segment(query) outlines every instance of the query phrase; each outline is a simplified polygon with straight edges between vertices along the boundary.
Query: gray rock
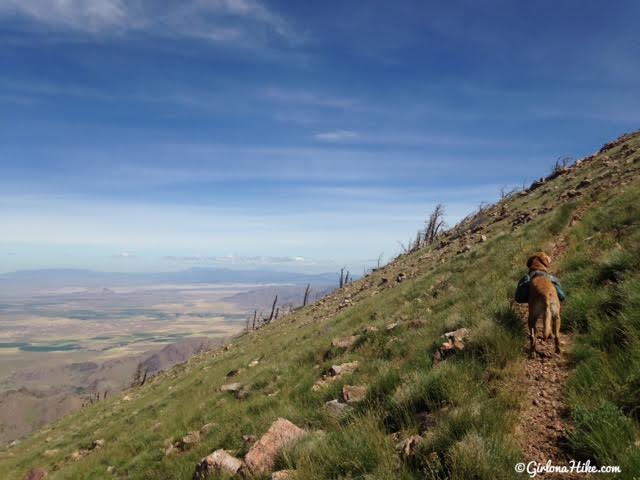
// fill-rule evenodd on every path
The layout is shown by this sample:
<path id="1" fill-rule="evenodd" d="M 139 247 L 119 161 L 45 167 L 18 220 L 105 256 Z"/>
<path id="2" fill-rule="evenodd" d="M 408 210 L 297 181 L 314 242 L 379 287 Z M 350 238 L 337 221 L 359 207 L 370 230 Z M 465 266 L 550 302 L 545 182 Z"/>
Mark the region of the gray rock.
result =
<path id="1" fill-rule="evenodd" d="M 209 455 L 203 458 L 196 466 L 193 476 L 193 480 L 205 480 L 213 473 L 227 473 L 233 475 L 235 475 L 241 472 L 244 466 L 243 462 L 230 454 L 225 449 L 218 449 Z"/>

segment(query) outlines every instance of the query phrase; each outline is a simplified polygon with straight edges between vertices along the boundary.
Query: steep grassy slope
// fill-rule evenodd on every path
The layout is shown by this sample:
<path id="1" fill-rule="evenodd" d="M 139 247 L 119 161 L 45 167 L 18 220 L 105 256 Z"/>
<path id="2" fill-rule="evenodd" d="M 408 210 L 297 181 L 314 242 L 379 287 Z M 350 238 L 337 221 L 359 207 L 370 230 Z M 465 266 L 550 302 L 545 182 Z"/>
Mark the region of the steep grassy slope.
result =
<path id="1" fill-rule="evenodd" d="M 523 384 L 526 340 L 519 309 L 511 301 L 515 282 L 523 274 L 529 253 L 541 249 L 560 255 L 552 270 L 560 276 L 569 295 L 563 313 L 565 335 L 572 333 L 575 371 L 564 389 L 575 429 L 566 443 L 567 456 L 622 466 L 624 479 L 639 471 L 640 372 L 640 134 L 628 136 L 596 156 L 524 193 L 512 196 L 452 229 L 439 244 L 401 257 L 385 267 L 314 304 L 256 332 L 241 337 L 226 349 L 202 355 L 121 396 L 82 410 L 0 453 L 0 478 L 21 478 L 31 467 L 44 467 L 52 478 L 122 478 L 175 479 L 190 478 L 197 460 L 218 448 L 225 448 L 240 456 L 247 451 L 242 435 L 261 435 L 277 417 L 284 417 L 313 432 L 321 429 L 281 455 L 278 466 L 295 469 L 298 479 L 489 479 L 516 478 L 514 463 L 527 460 L 522 452 L 527 432 L 516 428 L 524 406 L 531 401 Z M 323 407 L 326 401 L 337 398 L 343 384 L 369 384 L 368 398 L 339 421 L 331 417 Z M 435 365 L 432 360 L 445 332 L 464 326 L 470 330 L 464 351 Z M 313 383 L 332 365 L 358 359 L 359 370 L 318 392 L 312 390 Z M 175 440 L 211 421 L 214 425 L 195 447 L 183 453 L 165 456 L 166 440 Z M 409 459 L 396 453 L 396 441 L 419 431 L 425 442 Z M 239 400 L 219 387 L 232 380 L 250 387 L 249 397 Z M 331 348 L 332 338 L 360 334 L 356 347 L 348 351 Z M 100 438 L 106 445 L 73 462 L 71 454 Z M 240 372 L 230 381 L 225 375 L 236 368 Z M 421 427 L 426 415 L 430 424 L 425 433 Z M 399 284 L 395 278 L 402 272 L 408 278 Z M 398 321 L 394 329 L 384 327 Z"/>

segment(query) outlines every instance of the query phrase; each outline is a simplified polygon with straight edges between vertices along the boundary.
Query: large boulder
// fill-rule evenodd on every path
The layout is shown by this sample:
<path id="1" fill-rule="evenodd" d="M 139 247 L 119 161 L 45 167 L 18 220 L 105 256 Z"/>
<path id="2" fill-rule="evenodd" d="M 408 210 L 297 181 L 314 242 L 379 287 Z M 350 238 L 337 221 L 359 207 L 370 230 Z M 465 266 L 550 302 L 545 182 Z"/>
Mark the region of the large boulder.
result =
<path id="1" fill-rule="evenodd" d="M 197 465 L 193 476 L 193 480 L 204 480 L 208 478 L 210 474 L 217 473 L 227 473 L 233 475 L 240 473 L 244 466 L 243 462 L 230 454 L 225 449 L 219 449 L 202 459 Z"/>
<path id="2" fill-rule="evenodd" d="M 281 451 L 287 446 L 303 436 L 306 432 L 291 422 L 283 418 L 278 418 L 270 427 L 266 433 L 253 445 L 245 457 L 245 462 L 247 466 L 254 475 L 264 475 L 273 469 L 276 460 Z"/>

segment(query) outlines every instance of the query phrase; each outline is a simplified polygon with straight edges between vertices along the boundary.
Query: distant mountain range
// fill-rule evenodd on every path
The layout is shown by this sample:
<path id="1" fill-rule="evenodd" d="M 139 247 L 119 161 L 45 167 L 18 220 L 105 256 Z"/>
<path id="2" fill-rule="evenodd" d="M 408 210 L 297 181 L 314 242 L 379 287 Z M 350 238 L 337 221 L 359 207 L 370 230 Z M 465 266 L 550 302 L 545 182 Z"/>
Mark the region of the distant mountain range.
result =
<path id="1" fill-rule="evenodd" d="M 66 287 L 71 286 L 90 287 L 155 284 L 214 283 L 305 284 L 310 283 L 314 285 L 330 285 L 338 283 L 338 273 L 326 273 L 312 274 L 266 270 L 235 270 L 223 268 L 200 268 L 196 267 L 181 271 L 153 273 L 123 273 L 105 272 L 81 269 L 58 269 L 26 270 L 0 274 L 0 286 L 4 289 L 10 289 L 42 287 Z"/>

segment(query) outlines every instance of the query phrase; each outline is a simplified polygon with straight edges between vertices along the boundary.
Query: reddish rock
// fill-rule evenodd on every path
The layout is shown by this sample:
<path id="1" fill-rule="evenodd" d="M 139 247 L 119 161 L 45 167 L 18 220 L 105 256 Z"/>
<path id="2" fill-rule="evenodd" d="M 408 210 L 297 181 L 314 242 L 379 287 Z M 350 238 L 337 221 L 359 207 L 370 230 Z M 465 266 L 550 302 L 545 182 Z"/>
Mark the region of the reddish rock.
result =
<path id="1" fill-rule="evenodd" d="M 220 473 L 224 472 L 233 475 L 238 474 L 243 469 L 244 465 L 242 461 L 231 455 L 224 449 L 219 449 L 202 459 L 196 466 L 193 476 L 193 480 L 204 480 L 208 478 L 211 473 Z"/>
<path id="2" fill-rule="evenodd" d="M 304 435 L 305 431 L 286 419 L 280 418 L 271 425 L 268 430 L 251 448 L 245 457 L 246 464 L 253 474 L 258 475 L 263 475 L 272 470 L 277 457 L 282 450 L 284 448 Z"/>
<path id="3" fill-rule="evenodd" d="M 464 350 L 465 346 L 463 341 L 468 334 L 468 329 L 462 328 L 451 332 L 448 332 L 443 335 L 448 341 L 443 343 L 434 354 L 433 359 L 435 363 L 437 363 L 455 354 L 456 352 Z"/>
<path id="4" fill-rule="evenodd" d="M 342 397 L 347 404 L 353 404 L 358 403 L 366 399 L 368 388 L 366 385 L 359 385 L 355 386 L 345 385 L 342 390 Z"/>
<path id="5" fill-rule="evenodd" d="M 34 468 L 26 474 L 23 478 L 23 480 L 40 480 L 46 478 L 48 474 L 44 469 L 40 468 Z"/>
<path id="6" fill-rule="evenodd" d="M 354 361 L 338 365 L 331 366 L 330 372 L 331 376 L 339 376 L 343 375 L 350 374 L 356 371 L 358 367 L 358 361 Z"/>

